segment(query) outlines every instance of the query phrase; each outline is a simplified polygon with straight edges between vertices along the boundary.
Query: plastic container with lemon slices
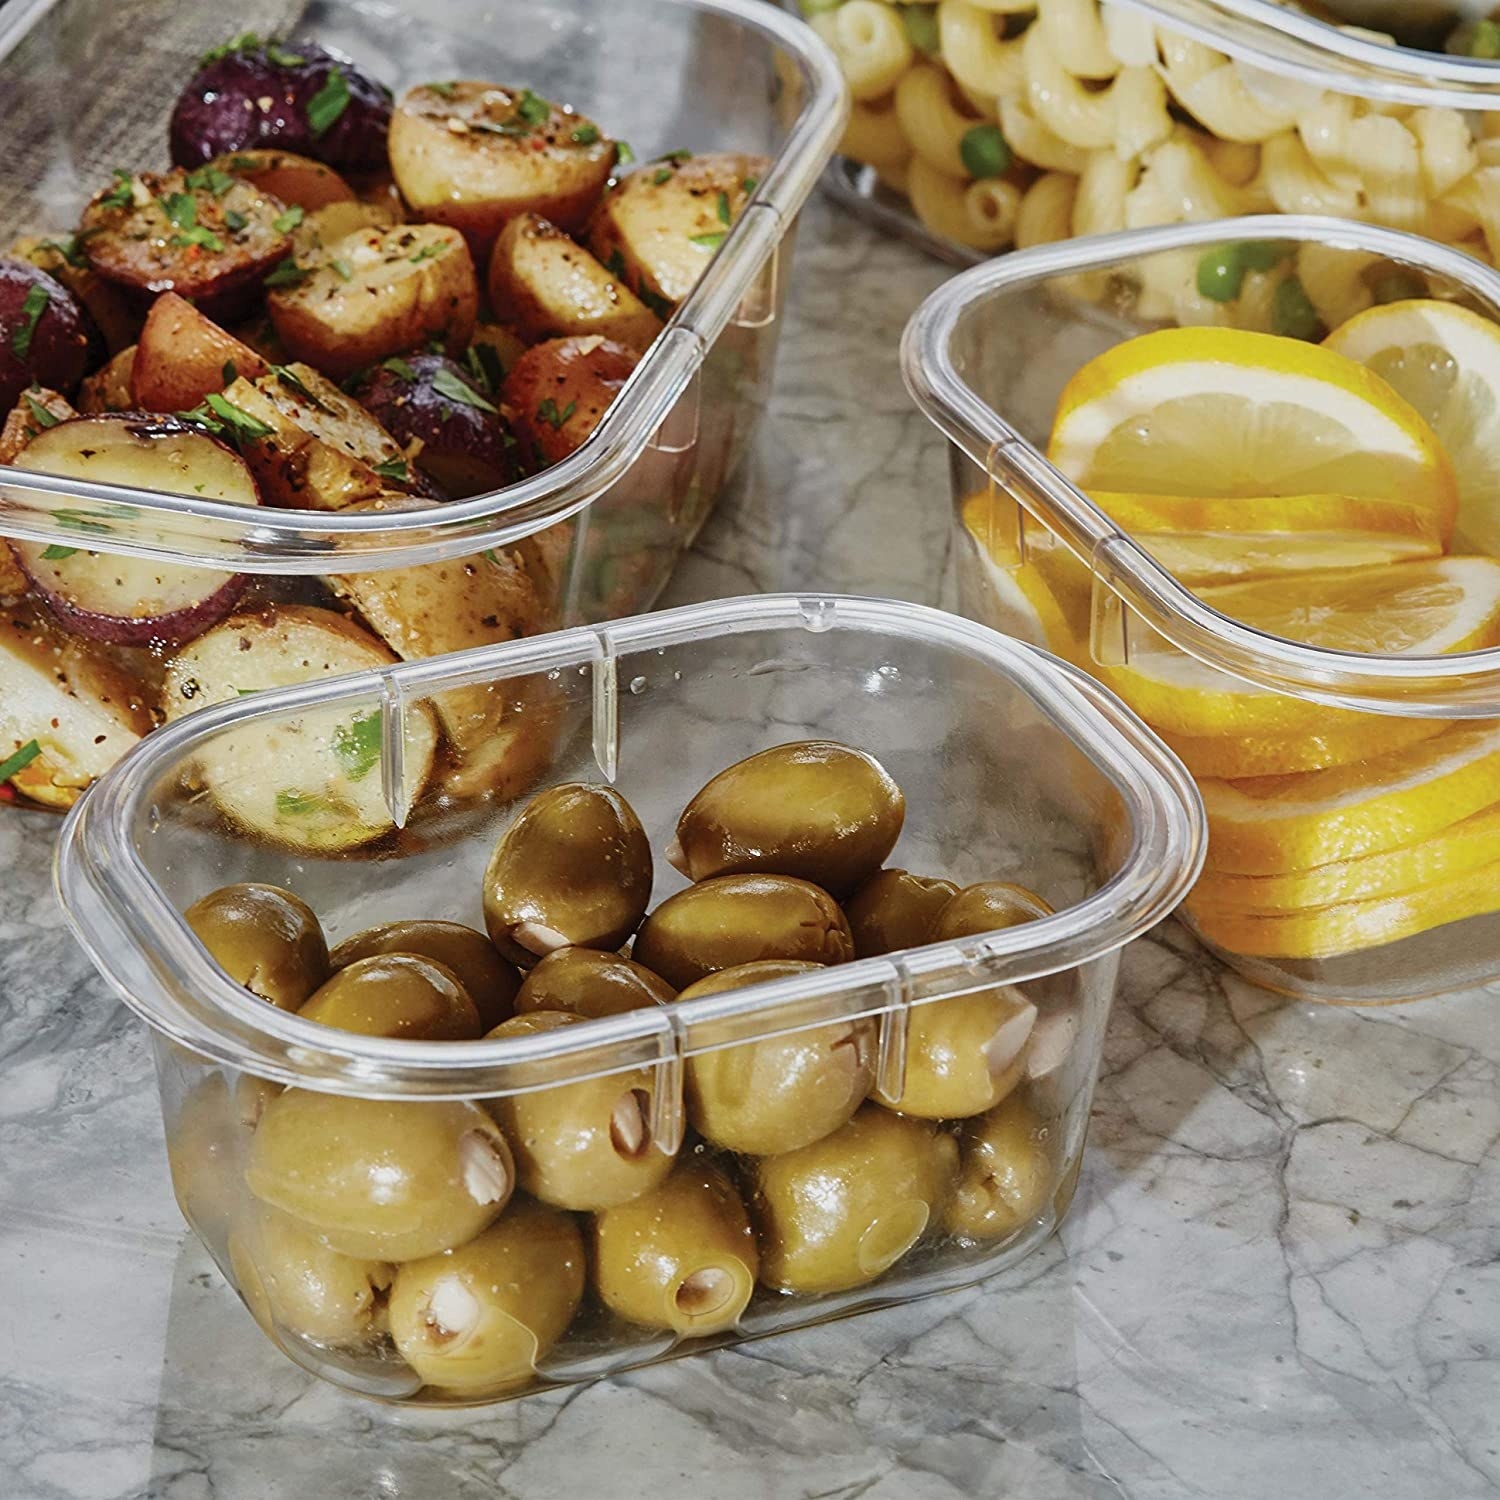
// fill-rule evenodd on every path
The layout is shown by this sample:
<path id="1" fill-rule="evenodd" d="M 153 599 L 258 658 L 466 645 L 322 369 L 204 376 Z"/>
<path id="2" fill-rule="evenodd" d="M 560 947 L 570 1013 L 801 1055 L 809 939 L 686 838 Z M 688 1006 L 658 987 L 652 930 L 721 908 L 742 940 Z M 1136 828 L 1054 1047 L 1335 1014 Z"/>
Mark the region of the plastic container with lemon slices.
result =
<path id="1" fill-rule="evenodd" d="M 1417 998 L 1500 976 L 1500 275 L 1471 257 L 1395 230 L 1291 215 L 1129 232 L 1026 251 L 966 272 L 936 292 L 910 322 L 902 351 L 907 381 L 919 404 L 949 438 L 964 613 L 1049 648 L 1108 684 L 1177 751 L 1199 784 L 1210 821 L 1207 867 L 1180 915 L 1236 969 L 1266 986 L 1306 998 L 1369 1003 Z M 1330 286 L 1347 278 L 1349 317 L 1270 334 L 1255 305 L 1218 304 L 1213 326 L 1181 327 L 1157 317 L 1149 292 L 1160 262 L 1228 260 L 1297 267 L 1311 263 Z"/>

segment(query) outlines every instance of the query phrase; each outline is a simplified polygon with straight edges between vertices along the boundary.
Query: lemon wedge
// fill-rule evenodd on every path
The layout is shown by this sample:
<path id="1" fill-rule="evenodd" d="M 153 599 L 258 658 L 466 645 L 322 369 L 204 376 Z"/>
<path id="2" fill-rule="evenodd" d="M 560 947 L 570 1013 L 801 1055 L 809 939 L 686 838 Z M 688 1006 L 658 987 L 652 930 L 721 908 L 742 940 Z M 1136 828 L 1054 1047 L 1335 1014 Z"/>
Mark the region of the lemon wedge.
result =
<path id="1" fill-rule="evenodd" d="M 1237 498 L 1329 493 L 1402 502 L 1430 511 L 1442 536 L 1449 534 L 1458 507 L 1453 468 L 1431 428 L 1382 378 L 1333 350 L 1282 337 L 1224 328 L 1180 328 L 1149 333 L 1114 346 L 1078 371 L 1061 396 L 1047 456 L 1066 475 L 1086 491 Z"/>
<path id="2" fill-rule="evenodd" d="M 1234 779 L 1305 772 L 1355 763 L 1429 739 L 1450 726 L 1450 721 L 1396 717 L 1370 713 L 1333 725 L 1325 724 L 1301 733 L 1268 736 L 1234 735 L 1191 737 L 1160 731 L 1165 742 L 1197 778 Z"/>
<path id="3" fill-rule="evenodd" d="M 1379 305 L 1355 316 L 1328 336 L 1323 346 L 1360 363 L 1385 380 L 1430 424 L 1453 462 L 1460 498 L 1459 535 L 1462 548 L 1500 555 L 1500 326 L 1479 314 L 1447 302 L 1422 299 Z"/>

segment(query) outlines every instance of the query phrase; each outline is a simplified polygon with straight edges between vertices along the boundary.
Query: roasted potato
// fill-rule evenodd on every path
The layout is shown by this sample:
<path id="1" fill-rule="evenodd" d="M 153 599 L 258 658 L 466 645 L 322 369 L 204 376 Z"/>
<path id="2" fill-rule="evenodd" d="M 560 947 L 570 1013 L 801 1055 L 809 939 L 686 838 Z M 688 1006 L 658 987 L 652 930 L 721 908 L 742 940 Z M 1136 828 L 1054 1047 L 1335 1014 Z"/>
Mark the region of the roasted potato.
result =
<path id="1" fill-rule="evenodd" d="M 164 174 L 116 172 L 115 183 L 92 198 L 82 217 L 82 247 L 91 267 L 105 278 L 142 295 L 173 291 L 225 318 L 250 305 L 259 294 L 261 280 L 290 253 L 290 221 L 287 205 L 242 179 L 205 167 L 189 172 L 180 169 Z"/>
<path id="2" fill-rule="evenodd" d="M 339 510 L 410 484 L 411 470 L 405 452 L 360 404 L 308 365 L 279 366 L 257 380 L 237 379 L 221 398 L 248 421 L 239 425 L 239 446 L 268 503 L 293 508 Z"/>
<path id="3" fill-rule="evenodd" d="M 267 306 L 278 334 L 292 355 L 336 377 L 347 376 L 386 357 L 440 339 L 451 354 L 463 353 L 477 321 L 478 287 L 474 266 L 461 234 L 442 225 L 404 225 L 385 230 L 360 230 L 332 244 L 305 265 L 297 263 L 269 293 Z"/>
<path id="4" fill-rule="evenodd" d="M 51 612 L 74 634 L 119 645 L 176 645 L 194 637 L 229 613 L 244 590 L 245 575 L 90 550 L 90 538 L 110 532 L 109 507 L 90 508 L 81 499 L 72 510 L 60 513 L 78 533 L 78 546 L 11 541 L 11 550 Z M 47 427 L 32 438 L 13 460 L 19 469 L 170 494 L 186 494 L 251 506 L 258 504 L 257 491 L 245 462 L 227 445 L 175 417 L 136 415 L 82 416 Z"/>
<path id="5" fill-rule="evenodd" d="M 129 411 L 136 406 L 131 383 L 137 348 L 132 344 L 115 355 L 90 376 L 86 377 L 80 386 L 78 396 L 78 411 L 87 414 L 103 414 Z"/>
<path id="6" fill-rule="evenodd" d="M 50 806 L 64 807 L 154 726 L 140 683 L 98 646 L 77 638 L 57 627 L 37 606 L 24 604 L 0 612 L 0 750 L 2 760 L 35 742 L 39 753 L 10 779 L 26 796 Z"/>
<path id="7" fill-rule="evenodd" d="M 89 265 L 77 235 L 55 237 L 25 236 L 16 241 L 9 252 L 12 257 L 28 261 L 45 271 L 69 290 L 92 318 L 110 354 L 117 354 L 136 341 L 141 322 L 140 311 L 121 289 L 97 274 Z"/>
<path id="8" fill-rule="evenodd" d="M 437 354 L 414 354 L 407 358 L 393 357 L 376 366 L 353 390 L 360 403 L 414 456 L 415 463 L 449 498 L 461 498 L 502 488 L 517 479 L 516 441 L 503 414 L 455 362 Z"/>
<path id="9" fill-rule="evenodd" d="M 220 392 L 239 377 L 254 379 L 266 374 L 267 364 L 256 352 L 202 314 L 194 305 L 172 292 L 157 297 L 143 327 L 131 370 L 130 387 L 134 405 L 139 409 L 163 412 L 189 411 L 200 404 L 210 392 Z"/>
<path id="10" fill-rule="evenodd" d="M 506 379 L 503 392 L 517 435 L 540 467 L 553 464 L 572 453 L 586 441 L 633 370 L 638 358 L 636 352 L 598 335 L 556 339 L 535 346 L 522 355 Z"/>
<path id="11" fill-rule="evenodd" d="M 71 396 L 90 367 L 102 354 L 103 347 L 98 334 L 83 307 L 63 285 L 30 261 L 0 260 L 0 409 L 10 411 L 27 387 L 40 384 Z"/>
<path id="12" fill-rule="evenodd" d="M 214 802 L 226 816 L 250 832 L 291 847 L 323 851 L 355 848 L 391 831 L 397 822 L 385 800 L 381 770 L 383 728 L 378 708 L 328 708 L 258 724 L 217 737 L 198 751 L 195 770 Z M 206 705 L 269 688 L 384 667 L 396 659 L 382 643 L 345 616 L 314 607 L 282 604 L 236 614 L 186 647 L 168 665 L 162 703 L 169 721 Z M 404 782 L 413 801 L 431 774 L 437 743 L 437 728 L 430 713 L 418 705 L 404 719 Z"/>
<path id="13" fill-rule="evenodd" d="M 765 157 L 725 153 L 694 155 L 679 154 L 632 170 L 600 201 L 587 228 L 585 244 L 612 274 L 625 281 L 647 306 L 664 318 L 692 289 L 770 165 Z"/>
<path id="14" fill-rule="evenodd" d="M 617 156 L 617 146 L 593 122 L 524 89 L 513 89 L 480 81 L 457 81 L 411 88 L 400 100 L 391 120 L 389 144 L 391 168 L 401 193 L 417 218 L 454 226 L 465 234 L 477 258 L 486 256 L 507 220 L 527 211 L 540 213 L 568 231 L 581 227 L 607 182 Z"/>
<path id="15" fill-rule="evenodd" d="M 278 147 L 348 170 L 370 170 L 385 166 L 387 126 L 391 107 L 391 91 L 347 60 L 311 43 L 262 42 L 248 34 L 209 52 L 178 97 L 171 116 L 169 136 L 172 161 L 190 168 L 225 154 L 261 147 Z"/>
<path id="16" fill-rule="evenodd" d="M 349 235 L 361 230 L 390 228 L 401 222 L 400 214 L 383 205 L 351 200 L 332 202 L 309 212 L 293 230 L 293 258 L 300 264 L 315 264 L 319 253 Z"/>
<path id="17" fill-rule="evenodd" d="M 645 349 L 661 330 L 661 322 L 619 278 L 613 276 L 593 256 L 542 216 L 528 212 L 511 220 L 497 240 L 489 263 L 488 292 L 491 308 L 529 342 L 570 335 L 600 334 L 636 349 Z"/>
<path id="18" fill-rule="evenodd" d="M 356 201 L 356 195 L 347 182 L 328 165 L 291 151 L 252 149 L 232 152 L 215 158 L 208 164 L 211 168 L 240 177 L 284 203 L 309 213 L 334 203 Z"/>
<path id="19" fill-rule="evenodd" d="M 24 447 L 41 432 L 78 415 L 66 398 L 58 392 L 39 386 L 24 391 L 20 399 L 8 414 L 0 433 L 0 464 L 11 465 Z"/>

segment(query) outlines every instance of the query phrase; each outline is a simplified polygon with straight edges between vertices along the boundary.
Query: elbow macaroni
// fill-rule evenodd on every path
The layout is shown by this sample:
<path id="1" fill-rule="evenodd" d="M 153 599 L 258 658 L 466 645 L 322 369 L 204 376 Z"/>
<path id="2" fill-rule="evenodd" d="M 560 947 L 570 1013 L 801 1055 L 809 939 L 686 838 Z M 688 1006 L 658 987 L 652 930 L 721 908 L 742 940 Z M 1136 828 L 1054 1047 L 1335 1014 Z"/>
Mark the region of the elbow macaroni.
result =
<path id="1" fill-rule="evenodd" d="M 1500 111 L 1474 116 L 1453 109 L 1379 104 L 1268 76 L 1194 40 L 1174 35 L 1140 13 L 1087 0 L 942 0 L 926 8 L 922 27 L 907 24 L 908 6 L 881 0 L 846 0 L 812 20 L 839 55 L 856 101 L 842 150 L 890 183 L 904 181 L 914 212 L 935 234 L 985 252 L 1107 230 L 1268 211 L 1353 217 L 1422 233 L 1493 260 L 1500 254 Z M 1321 315 L 1346 310 L 1327 264 L 1304 254 L 1308 300 Z M 1214 321 L 1218 303 L 1162 283 L 1151 295 L 1183 320 Z M 982 127 L 1004 139 L 1001 151 L 966 152 L 965 137 Z M 1246 297 L 1269 297 L 1279 278 L 1248 277 Z"/>

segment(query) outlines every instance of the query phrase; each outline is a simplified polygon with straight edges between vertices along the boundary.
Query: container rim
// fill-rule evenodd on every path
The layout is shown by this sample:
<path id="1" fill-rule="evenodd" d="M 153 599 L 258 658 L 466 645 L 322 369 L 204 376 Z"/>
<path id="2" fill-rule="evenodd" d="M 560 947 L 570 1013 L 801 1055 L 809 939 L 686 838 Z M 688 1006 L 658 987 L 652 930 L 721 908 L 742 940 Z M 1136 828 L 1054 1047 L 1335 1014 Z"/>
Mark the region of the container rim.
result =
<path id="1" fill-rule="evenodd" d="M 577 513 L 623 476 L 643 453 L 761 277 L 836 147 L 849 111 L 848 89 L 833 53 L 809 26 L 763 0 L 653 0 L 657 4 L 724 17 L 770 40 L 796 65 L 805 89 L 804 106 L 747 205 L 699 280 L 636 367 L 596 429 L 579 449 L 552 468 L 505 488 L 430 509 L 381 513 L 319 512 L 250 507 L 111 484 L 87 483 L 0 465 L 0 515 L 6 535 L 33 542 L 77 542 L 76 501 L 83 500 L 109 508 L 91 521 L 91 546 L 165 562 L 231 565 L 236 572 L 293 575 L 358 567 L 378 570 L 460 557 L 520 539 Z M 15 1 L 15 16 L 0 20 L 0 63 L 60 0 Z"/>
<path id="2" fill-rule="evenodd" d="M 1119 232 L 1018 251 L 959 274 L 925 299 L 904 330 L 900 360 L 908 390 L 925 415 L 981 469 L 1089 567 L 1096 581 L 1174 646 L 1201 662 L 1252 684 L 1329 704 L 1401 717 L 1479 718 L 1500 715 L 1500 648 L 1445 656 L 1370 655 L 1306 645 L 1260 631 L 1211 608 L 1122 531 L 968 384 L 953 349 L 955 333 L 967 314 L 992 297 L 1027 293 L 1043 296 L 1047 281 L 1084 272 L 1124 271 L 1142 255 L 1249 239 L 1303 242 L 1372 253 L 1452 280 L 1500 321 L 1500 272 L 1462 252 L 1404 232 L 1347 220 L 1313 216 L 1261 215 Z"/>
<path id="3" fill-rule="evenodd" d="M 782 594 L 724 600 L 269 692 L 202 710 L 147 736 L 80 800 L 63 827 L 55 855 L 54 883 L 69 924 L 96 966 L 129 1007 L 157 1031 L 204 1056 L 287 1084 L 378 1097 L 456 1097 L 509 1092 L 707 1050 L 733 1041 L 753 1040 L 837 1017 L 878 1014 L 933 998 L 1051 974 L 1110 954 L 1168 914 L 1196 880 L 1207 845 L 1200 795 L 1180 762 L 1130 710 L 1072 666 L 982 626 L 928 607 L 852 596 Z M 1013 684 L 1100 770 L 1119 795 L 1128 827 L 1115 873 L 1084 901 L 1031 923 L 648 1011 L 632 1012 L 537 1037 L 478 1043 L 418 1043 L 338 1033 L 265 1004 L 219 971 L 145 866 L 131 836 L 153 787 L 208 736 L 284 713 L 379 695 L 388 709 L 451 686 L 586 664 L 611 684 L 618 655 L 760 631 L 837 631 L 927 642 L 979 663 Z"/>
<path id="4" fill-rule="evenodd" d="M 1385 102 L 1484 110 L 1500 108 L 1500 64 L 1493 60 L 1468 58 L 1403 46 L 1393 47 L 1270 0 L 1106 0 L 1111 4 L 1142 13 L 1179 33 L 1260 68 L 1339 92 Z"/>

